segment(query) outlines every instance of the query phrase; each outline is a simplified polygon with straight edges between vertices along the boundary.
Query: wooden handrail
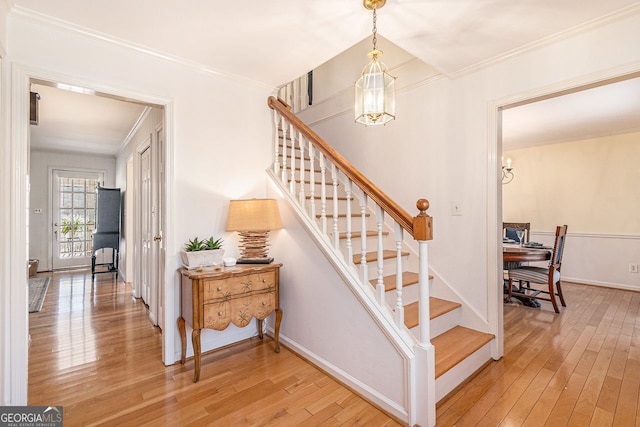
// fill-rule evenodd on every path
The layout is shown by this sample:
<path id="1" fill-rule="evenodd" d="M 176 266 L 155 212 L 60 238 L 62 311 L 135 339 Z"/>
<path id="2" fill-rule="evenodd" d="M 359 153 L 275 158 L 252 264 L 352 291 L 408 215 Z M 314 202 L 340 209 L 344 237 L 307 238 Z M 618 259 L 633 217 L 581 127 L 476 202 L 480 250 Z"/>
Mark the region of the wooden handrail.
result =
<path id="1" fill-rule="evenodd" d="M 413 237 L 419 240 L 431 240 L 431 218 L 427 216 L 425 212 L 428 207 L 428 202 L 424 199 L 418 202 L 421 206 L 425 206 L 421 201 L 426 202 L 426 208 L 415 219 L 367 178 L 354 166 L 321 138 L 294 114 L 291 112 L 291 108 L 283 100 L 270 96 L 268 100 L 268 106 L 275 110 L 291 124 L 327 158 L 339 168 L 343 173 L 372 199 L 404 229 Z M 419 218 L 421 224 L 419 236 L 414 236 L 414 220 Z M 425 215 L 428 219 L 428 227 L 425 223 Z"/>

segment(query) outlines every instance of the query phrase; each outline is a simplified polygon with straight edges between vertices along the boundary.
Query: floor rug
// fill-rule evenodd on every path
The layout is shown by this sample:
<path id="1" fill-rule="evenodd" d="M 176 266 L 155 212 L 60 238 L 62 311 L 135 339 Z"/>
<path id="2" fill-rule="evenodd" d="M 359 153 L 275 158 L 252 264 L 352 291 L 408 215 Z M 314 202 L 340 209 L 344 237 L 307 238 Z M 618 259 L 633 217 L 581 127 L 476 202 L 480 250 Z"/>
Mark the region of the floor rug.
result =
<path id="1" fill-rule="evenodd" d="M 42 277 L 38 278 L 29 278 L 29 312 L 32 313 L 40 311 L 46 295 L 49 285 L 50 277 Z"/>

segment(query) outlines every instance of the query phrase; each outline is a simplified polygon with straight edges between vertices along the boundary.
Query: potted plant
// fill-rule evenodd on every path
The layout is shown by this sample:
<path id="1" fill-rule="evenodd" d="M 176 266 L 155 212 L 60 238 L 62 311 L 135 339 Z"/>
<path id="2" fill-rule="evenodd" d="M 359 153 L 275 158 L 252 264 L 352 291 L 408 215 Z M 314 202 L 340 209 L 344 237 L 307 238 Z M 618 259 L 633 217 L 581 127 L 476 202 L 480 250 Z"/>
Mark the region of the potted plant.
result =
<path id="1" fill-rule="evenodd" d="M 79 231 L 81 226 L 79 217 L 63 217 L 61 221 L 61 226 L 60 231 L 67 240 L 74 237 L 75 233 Z"/>
<path id="2" fill-rule="evenodd" d="M 209 266 L 216 266 L 222 264 L 222 258 L 224 254 L 223 241 L 221 238 L 215 239 L 212 237 L 202 240 L 196 236 L 185 244 L 185 248 L 181 253 L 182 260 L 185 267 L 189 268 L 193 268 Z"/>

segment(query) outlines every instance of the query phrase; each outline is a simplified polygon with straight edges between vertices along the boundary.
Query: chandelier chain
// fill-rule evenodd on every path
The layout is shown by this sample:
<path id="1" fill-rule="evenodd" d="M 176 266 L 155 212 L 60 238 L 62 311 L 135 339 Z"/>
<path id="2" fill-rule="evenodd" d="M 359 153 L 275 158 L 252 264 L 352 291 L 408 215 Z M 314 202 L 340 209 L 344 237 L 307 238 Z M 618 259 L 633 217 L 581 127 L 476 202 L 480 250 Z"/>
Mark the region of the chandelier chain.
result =
<path id="1" fill-rule="evenodd" d="M 374 4 L 373 11 L 373 26 L 372 30 L 373 34 L 373 51 L 377 50 L 377 25 L 376 27 L 377 19 L 376 8 Z"/>

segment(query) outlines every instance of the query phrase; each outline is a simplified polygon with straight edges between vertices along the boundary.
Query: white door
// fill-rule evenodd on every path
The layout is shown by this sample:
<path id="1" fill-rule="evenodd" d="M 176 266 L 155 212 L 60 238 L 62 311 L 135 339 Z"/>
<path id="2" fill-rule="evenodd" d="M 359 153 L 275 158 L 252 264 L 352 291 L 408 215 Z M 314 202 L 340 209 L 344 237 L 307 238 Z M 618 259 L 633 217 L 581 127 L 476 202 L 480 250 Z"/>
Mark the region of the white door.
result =
<path id="1" fill-rule="evenodd" d="M 141 271 L 141 296 L 144 302 L 149 305 L 151 296 L 151 292 L 150 288 L 152 271 L 150 267 L 151 257 L 152 228 L 151 215 L 150 215 L 152 203 L 151 174 L 151 148 L 147 147 L 140 155 L 140 194 L 141 198 L 140 202 L 141 248 L 141 261 L 140 265 Z"/>
<path id="2" fill-rule="evenodd" d="M 155 146 L 157 173 L 154 173 L 153 185 L 155 189 L 153 193 L 157 197 L 154 197 L 154 205 L 152 212 L 154 235 L 153 241 L 154 253 L 153 259 L 154 279 L 152 287 L 153 303 L 154 307 L 153 312 L 157 314 L 154 324 L 160 326 L 162 322 L 164 298 L 163 292 L 164 286 L 165 254 L 165 246 L 163 241 L 164 231 L 164 213 L 163 209 L 164 203 L 165 166 L 164 151 L 164 135 L 163 128 L 159 127 L 156 131 Z"/>
<path id="3" fill-rule="evenodd" d="M 96 195 L 95 190 L 98 182 L 103 182 L 104 178 L 103 173 L 98 171 L 84 171 L 52 170 L 52 202 L 53 254 L 52 265 L 53 269 L 87 266 L 91 265 L 92 247 L 92 233 L 95 227 L 95 209 Z"/>

